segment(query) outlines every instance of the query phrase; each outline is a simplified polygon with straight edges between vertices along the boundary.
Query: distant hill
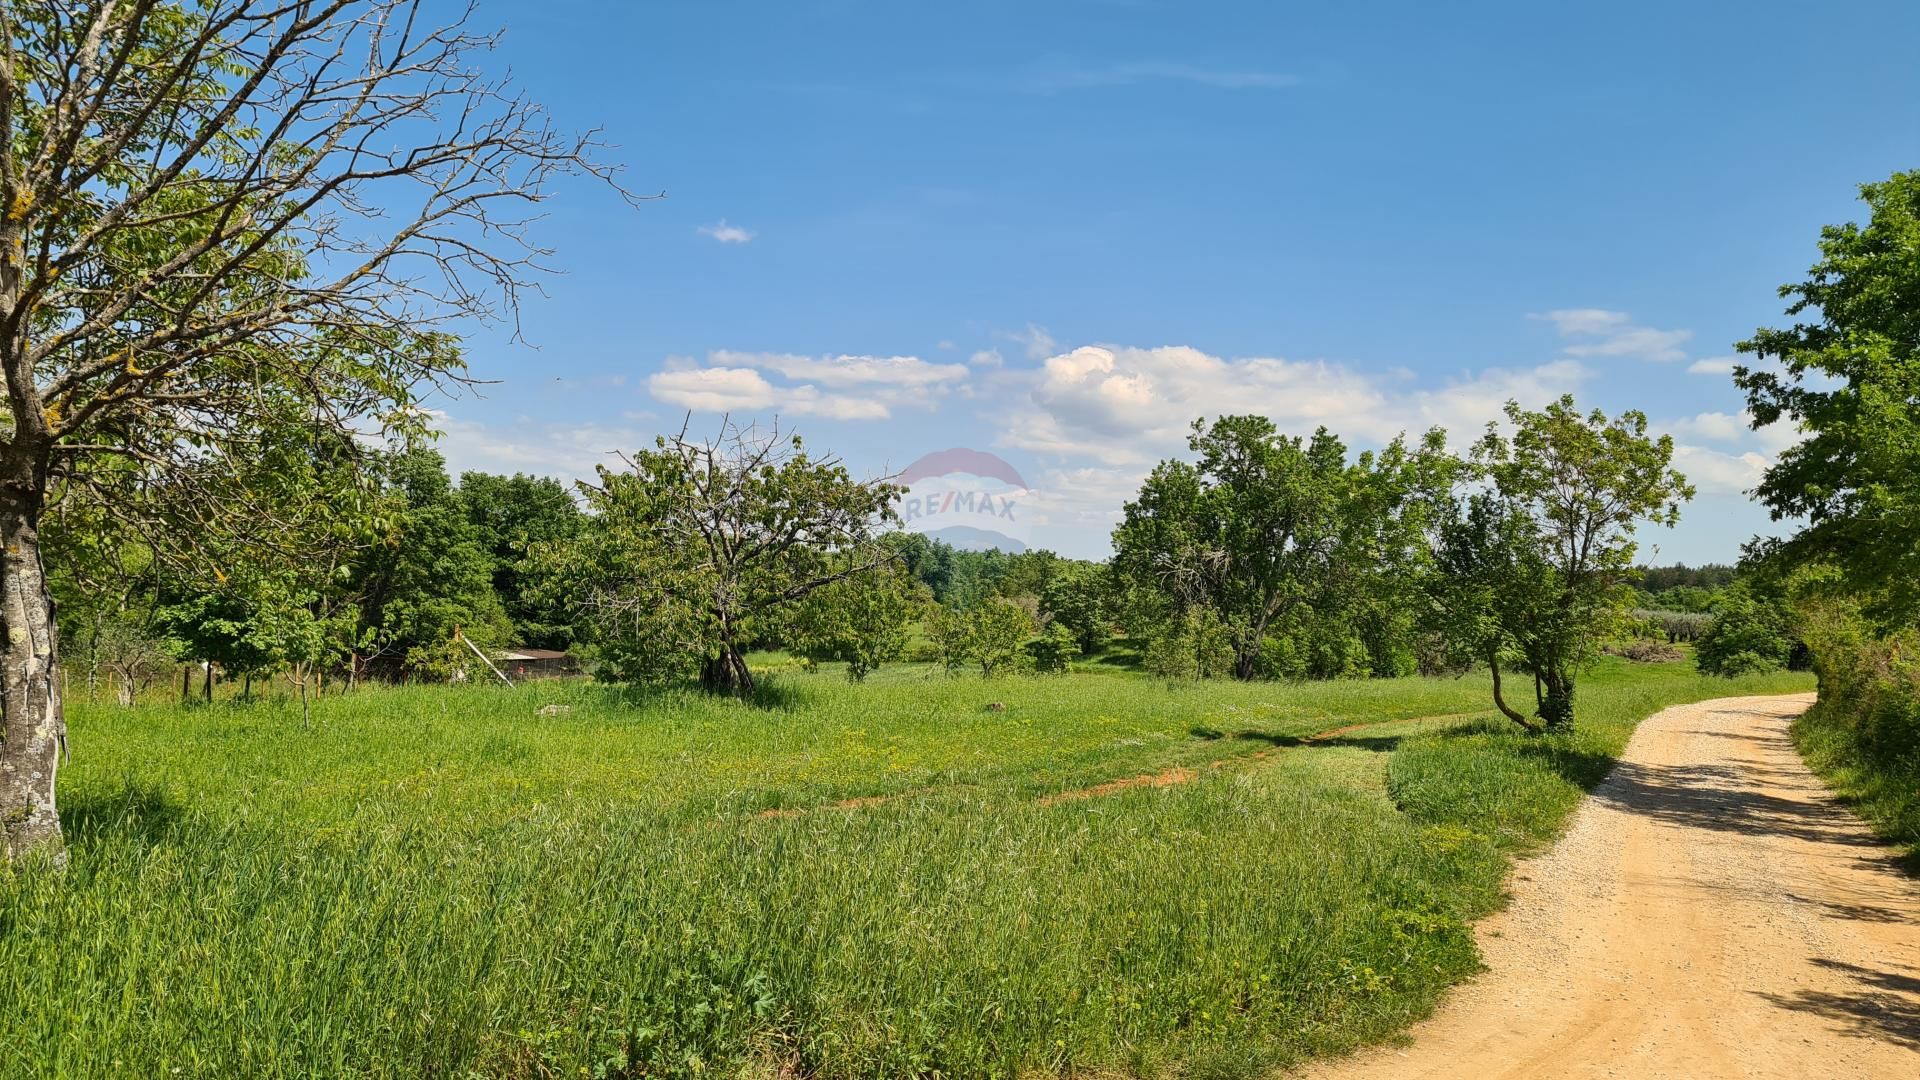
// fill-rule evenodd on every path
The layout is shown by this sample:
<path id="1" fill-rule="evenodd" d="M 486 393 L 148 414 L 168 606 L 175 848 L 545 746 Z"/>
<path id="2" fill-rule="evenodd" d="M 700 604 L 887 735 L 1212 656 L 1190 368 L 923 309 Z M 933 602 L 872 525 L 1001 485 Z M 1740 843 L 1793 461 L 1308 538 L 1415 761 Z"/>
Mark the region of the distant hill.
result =
<path id="1" fill-rule="evenodd" d="M 959 525 L 954 525 L 923 533 L 928 537 L 964 551 L 978 551 L 997 550 L 1010 554 L 1020 554 L 1027 551 L 1026 545 L 1020 541 L 994 531 Z"/>

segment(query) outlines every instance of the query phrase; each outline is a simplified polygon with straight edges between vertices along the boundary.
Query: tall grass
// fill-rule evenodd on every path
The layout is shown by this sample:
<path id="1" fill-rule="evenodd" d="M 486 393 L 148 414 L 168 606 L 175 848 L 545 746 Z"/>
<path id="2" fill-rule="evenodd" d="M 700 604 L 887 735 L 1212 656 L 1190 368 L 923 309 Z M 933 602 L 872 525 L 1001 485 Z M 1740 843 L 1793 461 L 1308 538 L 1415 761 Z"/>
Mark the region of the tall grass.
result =
<path id="1" fill-rule="evenodd" d="M 370 691 L 322 701 L 311 730 L 288 704 L 76 709 L 62 808 L 72 843 L 68 870 L 0 872 L 0 1076 L 1016 1076 L 1070 1072 L 1235 1077 L 1385 1035 L 1417 1016 L 1476 964 L 1467 922 L 1495 906 L 1510 853 L 1550 836 L 1640 716 L 1674 700 L 1805 688 L 1801 676 L 1707 681 L 1678 666 L 1607 663 L 1583 689 L 1581 735 L 1531 740 L 1484 721 L 1486 688 L 1478 679 L 1168 687 L 1121 673 L 1004 681 L 930 679 L 911 668 L 857 688 L 830 674 L 781 676 L 753 703 L 577 686 Z M 1174 768 L 1192 780 L 1060 802 L 1042 796 Z"/>

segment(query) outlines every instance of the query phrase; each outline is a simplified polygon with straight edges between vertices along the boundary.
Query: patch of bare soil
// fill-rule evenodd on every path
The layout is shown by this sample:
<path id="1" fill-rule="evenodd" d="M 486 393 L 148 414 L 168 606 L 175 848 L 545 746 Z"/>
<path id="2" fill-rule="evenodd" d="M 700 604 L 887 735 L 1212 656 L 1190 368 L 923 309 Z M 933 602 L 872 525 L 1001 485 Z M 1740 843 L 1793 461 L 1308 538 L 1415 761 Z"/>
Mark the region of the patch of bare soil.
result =
<path id="1" fill-rule="evenodd" d="M 1198 775 L 1191 768 L 1175 767 L 1156 773 L 1109 781 L 1086 788 L 1061 792 L 1041 797 L 1035 801 L 1043 806 L 1104 796 L 1139 787 L 1165 788 L 1189 782 Z"/>
<path id="2" fill-rule="evenodd" d="M 1810 775 L 1788 739 L 1787 726 L 1813 695 L 1719 700 L 1669 709 L 1642 723 L 1613 772 L 1579 811 L 1569 832 L 1551 851 L 1516 868 L 1510 907 L 1475 928 L 1488 972 L 1447 999 L 1433 1017 L 1412 1029 L 1409 1048 L 1377 1050 L 1311 1067 L 1306 1074 L 1321 1080 L 1376 1078 L 1666 1077 L 1920 1078 L 1920 882 L 1899 872 L 1890 852 Z"/>

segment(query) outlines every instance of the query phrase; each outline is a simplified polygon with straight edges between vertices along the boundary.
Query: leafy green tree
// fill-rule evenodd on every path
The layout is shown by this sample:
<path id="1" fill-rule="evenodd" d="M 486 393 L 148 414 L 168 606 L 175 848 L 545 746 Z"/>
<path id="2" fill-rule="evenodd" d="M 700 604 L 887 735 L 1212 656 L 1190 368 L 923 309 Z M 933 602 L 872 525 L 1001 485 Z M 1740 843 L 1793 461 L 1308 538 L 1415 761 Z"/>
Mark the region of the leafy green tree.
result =
<path id="1" fill-rule="evenodd" d="M 1198 461 L 1164 461 L 1152 471 L 1113 534 L 1115 572 L 1127 585 L 1164 595 L 1176 615 L 1196 606 L 1213 610 L 1227 629 L 1238 679 L 1257 675 L 1270 630 L 1303 624 L 1311 609 L 1330 613 L 1365 595 L 1386 569 L 1418 557 L 1424 514 L 1411 513 L 1429 479 L 1447 475 L 1440 433 L 1431 433 L 1414 452 L 1398 439 L 1380 454 L 1365 453 L 1350 463 L 1342 441 L 1322 428 L 1310 439 L 1281 435 L 1268 418 L 1229 415 L 1208 426 L 1196 421 L 1188 446 Z M 1344 619 L 1321 621 L 1320 629 L 1344 628 Z"/>
<path id="2" fill-rule="evenodd" d="M 951 673 L 967 663 L 970 633 L 967 613 L 937 602 L 928 610 L 923 622 L 924 631 L 933 647 L 938 661 L 947 672 Z"/>
<path id="3" fill-rule="evenodd" d="M 968 657 L 980 666 L 983 677 L 991 678 L 1017 669 L 1027 642 L 1034 634 L 1033 620 L 1025 607 L 1007 598 L 992 597 L 970 609 L 966 616 L 966 648 Z"/>
<path id="4" fill-rule="evenodd" d="M 223 673 L 248 680 L 287 668 L 304 695 L 310 677 L 347 653 L 354 631 L 354 595 L 347 587 L 352 565 L 387 523 L 391 502 L 378 493 L 379 455 L 345 433 L 324 434 L 284 428 L 262 434 L 245 460 L 203 462 L 210 475 L 192 478 L 194 487 L 232 508 L 232 521 L 197 538 L 190 547 L 160 546 L 155 553 L 156 619 L 183 658 L 216 665 Z"/>
<path id="5" fill-rule="evenodd" d="M 269 0 L 145 0 L 133 3 L 6 3 L 0 14 L 0 371 L 6 390 L 0 437 L 0 591 L 7 634 L 0 641 L 0 857 L 60 841 L 55 782 L 64 732 L 57 632 L 38 527 L 56 488 L 112 508 L 124 523 L 147 530 L 154 548 L 194 547 L 202 537 L 269 527 L 243 518 L 246 504 L 212 496 L 235 468 L 287 430 L 322 438 L 374 431 L 418 438 L 429 420 L 415 402 L 437 385 L 462 378 L 461 358 L 443 327 L 497 315 L 535 275 L 540 248 L 527 241 L 524 211 L 563 175 L 607 172 L 590 161 L 591 143 L 564 136 L 537 105 L 477 71 L 492 39 L 420 8 L 419 0 L 343 0 L 292 6 Z"/>
<path id="6" fill-rule="evenodd" d="M 877 562 L 870 571 L 827 584 L 808 595 L 797 607 L 784 636 L 791 649 L 811 662 L 837 661 L 846 663 L 849 680 L 859 682 L 885 663 L 897 661 L 905 651 L 910 621 L 931 603 L 931 595 L 898 561 Z M 868 557 L 863 553 L 853 556 L 854 562 L 865 561 Z"/>
<path id="7" fill-rule="evenodd" d="M 1069 671 L 1073 660 L 1081 654 L 1078 639 L 1068 627 L 1058 622 L 1047 625 L 1028 646 L 1035 670 L 1044 674 L 1059 674 Z"/>
<path id="8" fill-rule="evenodd" d="M 1696 667 L 1703 673 L 1726 677 L 1779 670 L 1787 666 L 1793 658 L 1795 640 L 1790 612 L 1783 600 L 1756 597 L 1745 584 L 1724 589 L 1715 602 L 1711 620 L 1697 641 L 1695 648 Z"/>
<path id="9" fill-rule="evenodd" d="M 439 452 L 419 447 L 387 456 L 383 463 L 383 488 L 392 505 L 385 516 L 385 528 L 354 560 L 346 586 L 356 609 L 350 678 L 356 680 L 365 674 L 441 677 L 472 659 L 456 632 L 483 648 L 505 644 L 512 630 L 494 587 L 496 564 L 471 518 L 464 500 L 452 487 Z"/>
<path id="10" fill-rule="evenodd" d="M 660 437 L 654 449 L 632 454 L 627 471 L 599 470 L 598 484 L 582 486 L 593 517 L 574 541 L 540 546 L 548 580 L 568 583 L 594 635 L 606 675 L 626 680 L 696 676 L 711 691 L 748 692 L 755 684 L 744 657 L 748 644 L 774 637 L 808 595 L 841 581 L 866 577 L 894 556 L 875 541 L 881 528 L 894 519 L 899 487 L 882 481 L 859 480 L 836 458 L 809 456 L 799 438 L 725 423 L 716 438 Z"/>
<path id="11" fill-rule="evenodd" d="M 1791 422 L 1806 437 L 1782 452 L 1755 492 L 1777 520 L 1804 519 L 1806 525 L 1785 541 L 1761 542 L 1753 553 L 1791 566 L 1826 561 L 1841 571 L 1845 586 L 1868 597 L 1868 612 L 1887 624 L 1912 626 L 1920 614 L 1920 422 L 1920 220 L 1920 170 L 1861 186 L 1861 196 L 1869 208 L 1869 222 L 1826 227 L 1819 242 L 1821 256 L 1804 281 L 1780 288 L 1793 324 L 1785 329 L 1762 329 L 1736 347 L 1757 361 L 1735 369 L 1735 383 L 1746 392 L 1755 427 Z"/>
<path id="12" fill-rule="evenodd" d="M 995 591 L 1000 595 L 1012 597 L 1024 596 L 1038 598 L 1043 596 L 1055 580 L 1072 563 L 1053 552 L 1041 549 L 1014 554 L 1006 557 L 1006 570 L 995 584 Z"/>
<path id="13" fill-rule="evenodd" d="M 1444 635 L 1491 667 L 1495 704 L 1512 720 L 1530 729 L 1565 729 L 1573 724 L 1576 674 L 1630 606 L 1634 534 L 1639 522 L 1672 525 L 1693 488 L 1671 467 L 1672 439 L 1648 437 L 1646 416 L 1633 410 L 1611 419 L 1598 411 L 1582 415 L 1569 395 L 1536 412 L 1509 401 L 1505 411 L 1514 431 L 1508 438 L 1493 423 L 1473 451 L 1478 476 L 1489 488 L 1471 487 L 1440 527 L 1432 595 Z M 1508 704 L 1500 677 L 1503 660 L 1534 676 L 1535 706 L 1532 718 Z"/>
<path id="14" fill-rule="evenodd" d="M 513 642 L 534 648 L 570 649 L 575 636 L 571 612 L 549 592 L 541 592 L 527 554 L 536 545 L 565 543 L 578 534 L 585 520 L 572 494 L 558 479 L 517 474 L 509 477 L 470 471 L 460 476 L 458 498 L 477 531 L 476 540 L 492 559 L 492 584 L 512 625 Z"/>
<path id="15" fill-rule="evenodd" d="M 1102 647 L 1111 635 L 1110 598 L 1111 586 L 1105 566 L 1084 562 L 1064 562 L 1052 576 L 1040 596 L 1041 611 L 1050 628 L 1059 625 L 1071 635 L 1078 653 L 1092 653 Z"/>
<path id="16" fill-rule="evenodd" d="M 1190 606 L 1184 611 L 1153 620 L 1144 636 L 1142 667 L 1152 676 L 1172 680 L 1211 679 L 1232 673 L 1235 659 L 1229 630 L 1217 614 L 1202 606 Z"/>

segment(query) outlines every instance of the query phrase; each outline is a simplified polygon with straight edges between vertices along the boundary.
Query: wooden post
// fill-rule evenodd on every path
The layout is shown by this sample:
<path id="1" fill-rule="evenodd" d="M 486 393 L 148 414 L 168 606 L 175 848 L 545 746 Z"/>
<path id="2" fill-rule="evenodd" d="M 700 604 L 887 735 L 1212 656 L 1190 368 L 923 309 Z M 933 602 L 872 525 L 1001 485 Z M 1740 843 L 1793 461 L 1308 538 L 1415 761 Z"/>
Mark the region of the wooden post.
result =
<path id="1" fill-rule="evenodd" d="M 463 643 L 504 683 L 510 687 L 514 685 L 511 679 L 507 676 L 480 650 L 468 639 L 464 635 L 460 628 L 456 626 L 455 633 L 457 638 Z"/>

